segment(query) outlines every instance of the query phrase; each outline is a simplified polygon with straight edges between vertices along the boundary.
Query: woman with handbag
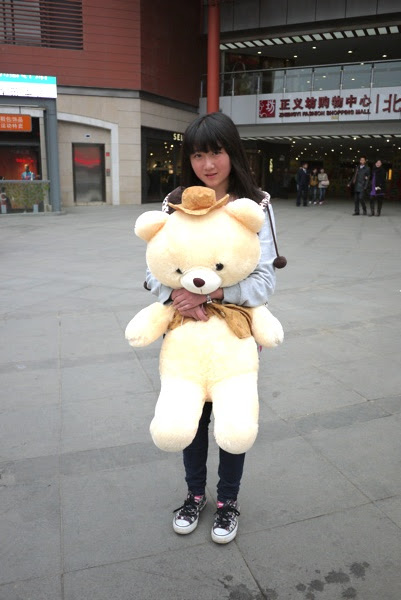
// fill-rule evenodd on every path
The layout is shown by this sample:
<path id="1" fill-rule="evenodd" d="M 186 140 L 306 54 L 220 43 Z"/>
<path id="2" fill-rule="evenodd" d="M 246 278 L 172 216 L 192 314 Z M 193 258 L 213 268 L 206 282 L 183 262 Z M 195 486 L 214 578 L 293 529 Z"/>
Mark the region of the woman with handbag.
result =
<path id="1" fill-rule="evenodd" d="M 318 177 L 319 199 L 319 203 L 321 206 L 324 202 L 327 187 L 329 186 L 329 181 L 328 176 L 324 169 L 325 168 L 321 168 Z"/>

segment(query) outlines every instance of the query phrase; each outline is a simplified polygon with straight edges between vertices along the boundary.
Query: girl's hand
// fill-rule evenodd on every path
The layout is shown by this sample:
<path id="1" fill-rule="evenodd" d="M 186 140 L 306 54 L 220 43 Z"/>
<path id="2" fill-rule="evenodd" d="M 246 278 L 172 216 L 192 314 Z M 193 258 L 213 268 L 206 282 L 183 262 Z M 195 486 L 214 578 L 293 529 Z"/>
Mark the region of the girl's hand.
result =
<path id="1" fill-rule="evenodd" d="M 174 290 L 171 295 L 173 301 L 173 305 L 182 315 L 182 311 L 187 311 L 197 307 L 203 304 L 206 300 L 206 296 L 202 294 L 196 294 L 187 290 L 182 288 L 183 289 Z"/>
<path id="2" fill-rule="evenodd" d="M 203 305 L 199 305 L 199 306 L 186 310 L 179 310 L 181 316 L 186 317 L 190 317 L 194 319 L 195 320 L 203 321 L 207 321 L 209 318 L 206 313 Z"/>

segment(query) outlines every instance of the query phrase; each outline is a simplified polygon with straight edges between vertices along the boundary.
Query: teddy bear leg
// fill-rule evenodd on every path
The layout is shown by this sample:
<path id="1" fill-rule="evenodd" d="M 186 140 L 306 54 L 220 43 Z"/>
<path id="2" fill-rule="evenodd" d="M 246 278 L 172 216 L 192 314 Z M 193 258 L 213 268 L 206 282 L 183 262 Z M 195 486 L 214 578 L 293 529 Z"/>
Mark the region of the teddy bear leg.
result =
<path id="1" fill-rule="evenodd" d="M 240 454 L 250 449 L 256 438 L 258 430 L 258 422 L 259 408 L 256 373 L 247 373 L 224 380 L 215 385 L 212 390 L 213 410 L 215 421 L 214 432 L 217 444 L 226 451 L 233 454 Z"/>
<path id="2" fill-rule="evenodd" d="M 150 426 L 150 431 L 155 445 L 163 451 L 181 451 L 192 442 L 196 434 L 205 399 L 205 395 L 201 386 L 187 380 L 163 378 L 161 390 L 155 409 L 155 415 Z"/>

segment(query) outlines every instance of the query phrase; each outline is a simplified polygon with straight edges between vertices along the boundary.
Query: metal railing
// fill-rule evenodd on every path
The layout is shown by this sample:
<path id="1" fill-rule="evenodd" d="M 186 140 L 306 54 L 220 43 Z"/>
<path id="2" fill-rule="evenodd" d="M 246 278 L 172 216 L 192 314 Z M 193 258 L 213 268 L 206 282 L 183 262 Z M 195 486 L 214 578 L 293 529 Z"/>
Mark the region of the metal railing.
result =
<path id="1" fill-rule="evenodd" d="M 401 86 L 401 60 L 388 60 L 362 63 L 360 62 L 341 64 L 318 65 L 299 67 L 292 67 L 277 69 L 247 70 L 243 69 L 220 73 L 220 96 L 256 95 L 273 93 L 312 92 L 327 90 L 360 89 L 367 89 L 383 87 Z M 201 97 L 205 97 L 207 88 L 207 75 L 201 79 Z"/>

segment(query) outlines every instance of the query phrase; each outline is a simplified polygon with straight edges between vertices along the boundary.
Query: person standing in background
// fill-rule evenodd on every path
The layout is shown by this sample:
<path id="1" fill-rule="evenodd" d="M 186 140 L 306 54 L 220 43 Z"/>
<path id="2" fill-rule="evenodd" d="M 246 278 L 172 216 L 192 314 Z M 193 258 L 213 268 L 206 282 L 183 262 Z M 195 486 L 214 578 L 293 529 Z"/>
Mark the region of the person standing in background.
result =
<path id="1" fill-rule="evenodd" d="M 22 180 L 33 180 L 35 179 L 35 175 L 34 174 L 30 169 L 30 168 L 29 164 L 25 164 L 24 167 L 25 170 L 22 172 L 21 177 Z"/>
<path id="2" fill-rule="evenodd" d="M 375 163 L 373 169 L 371 181 L 370 198 L 370 205 L 371 213 L 369 216 L 375 216 L 375 200 L 377 200 L 377 209 L 376 216 L 380 216 L 382 207 L 385 190 L 386 182 L 386 172 L 382 165 L 382 162 L 379 158 Z"/>
<path id="3" fill-rule="evenodd" d="M 312 203 L 317 204 L 318 181 L 318 170 L 317 168 L 313 168 L 310 174 L 309 185 L 309 199 L 310 199 L 309 203 L 312 204 Z"/>
<path id="4" fill-rule="evenodd" d="M 308 162 L 303 162 L 297 173 L 296 179 L 297 187 L 297 193 L 296 206 L 301 206 L 301 198 L 304 206 L 308 206 L 307 199 L 308 193 L 309 183 Z"/>
<path id="5" fill-rule="evenodd" d="M 322 167 L 319 172 L 318 177 L 319 199 L 319 203 L 321 206 L 324 202 L 325 198 L 326 190 L 329 184 L 328 176 L 323 167 Z"/>
<path id="6" fill-rule="evenodd" d="M 356 168 L 353 176 L 351 181 L 348 185 L 349 187 L 352 183 L 354 186 L 354 200 L 355 204 L 353 216 L 360 215 L 360 209 L 359 205 L 361 205 L 363 211 L 363 215 L 367 215 L 365 200 L 365 195 L 368 185 L 370 177 L 370 169 L 366 162 L 366 157 L 361 155 L 360 159 L 359 164 Z"/>

